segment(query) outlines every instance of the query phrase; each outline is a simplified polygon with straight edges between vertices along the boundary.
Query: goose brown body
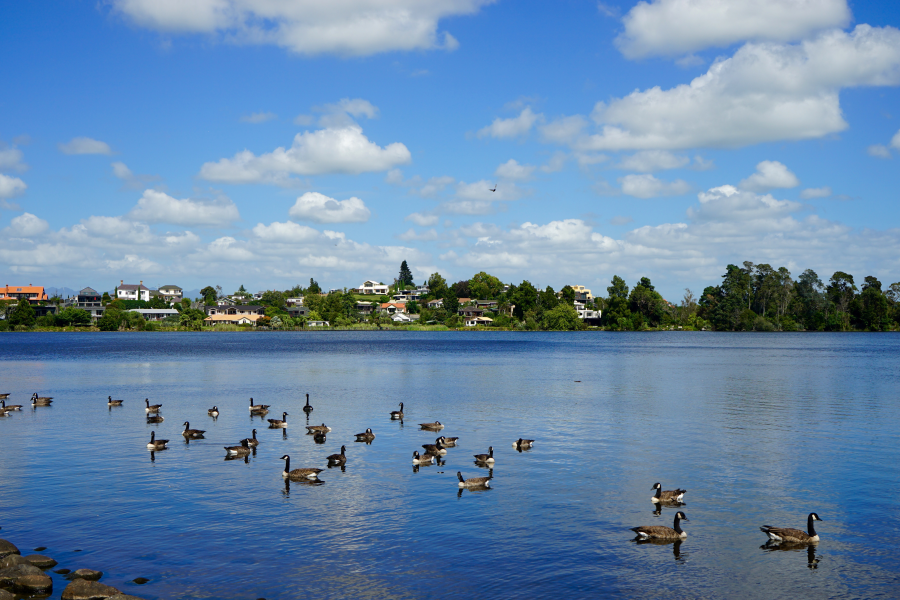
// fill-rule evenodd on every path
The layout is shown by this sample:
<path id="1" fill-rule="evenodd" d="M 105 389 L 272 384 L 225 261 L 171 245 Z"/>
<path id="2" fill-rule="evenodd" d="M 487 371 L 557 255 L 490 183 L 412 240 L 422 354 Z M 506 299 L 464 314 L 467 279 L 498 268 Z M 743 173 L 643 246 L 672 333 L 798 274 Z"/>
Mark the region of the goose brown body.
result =
<path id="1" fill-rule="evenodd" d="M 161 439 L 159 440 L 155 439 L 155 431 L 151 431 L 151 441 L 147 444 L 147 448 L 153 450 L 159 450 L 166 449 L 166 446 L 169 440 L 165 440 Z"/>
<path id="2" fill-rule="evenodd" d="M 784 528 L 765 525 L 759 528 L 772 540 L 793 543 L 815 543 L 819 541 L 819 537 L 814 528 L 814 522 L 823 520 L 815 513 L 810 513 L 808 517 L 808 532 L 793 528 Z"/>
<path id="3" fill-rule="evenodd" d="M 367 428 L 367 430 L 363 433 L 355 434 L 356 441 L 362 441 L 369 442 L 374 440 L 375 436 L 371 428 Z"/>
<path id="4" fill-rule="evenodd" d="M 686 533 L 681 529 L 680 524 L 681 520 L 688 521 L 684 513 L 678 510 L 674 518 L 673 528 L 662 526 L 642 526 L 631 528 L 640 538 L 648 538 L 666 540 L 674 540 L 686 538 Z"/>
<path id="5" fill-rule="evenodd" d="M 444 428 L 444 425 L 438 421 L 434 421 L 436 422 L 424 423 L 419 424 L 421 429 L 426 430 L 433 430 L 438 431 Z"/>
<path id="6" fill-rule="evenodd" d="M 111 406 L 122 406 L 123 402 L 123 400 L 115 400 L 110 397 L 112 396 L 108 396 L 108 405 Z"/>
<path id="7" fill-rule="evenodd" d="M 332 430 L 323 423 L 321 425 L 317 425 L 307 426 L 307 434 L 314 434 L 318 432 L 326 433 Z"/>
<path id="8" fill-rule="evenodd" d="M 0 404 L 2 404 L 2 408 L 3 410 L 12 411 L 20 411 L 22 407 L 22 405 L 6 405 L 6 401 L 7 400 L 4 399 L 0 400 Z"/>
<path id="9" fill-rule="evenodd" d="M 251 396 L 250 401 L 249 411 L 252 413 L 263 413 L 268 412 L 270 405 L 261 404 L 255 405 L 252 397 Z"/>
<path id="10" fill-rule="evenodd" d="M 241 445 L 238 446 L 224 447 L 226 451 L 227 455 L 234 456 L 247 456 L 251 453 L 251 449 L 248 444 L 248 439 L 241 440 Z"/>
<path id="11" fill-rule="evenodd" d="M 185 438 L 196 439 L 203 438 L 204 430 L 193 429 L 189 427 L 189 422 L 185 421 L 184 424 L 185 429 L 183 430 L 182 434 Z"/>
<path id="12" fill-rule="evenodd" d="M 391 419 L 398 419 L 402 420 L 404 415 L 403 410 L 403 402 L 399 403 L 400 410 L 396 411 L 391 411 L 390 415 Z"/>
<path id="13" fill-rule="evenodd" d="M 484 477 L 477 477 L 464 479 L 461 472 L 457 472 L 459 482 L 458 486 L 461 488 L 489 488 L 492 476 Z"/>
<path id="14" fill-rule="evenodd" d="M 242 443 L 247 440 L 249 447 L 255 447 L 259 445 L 259 441 L 256 437 L 257 433 L 257 429 L 252 429 L 252 438 L 245 438 L 245 440 L 241 440 L 241 444 Z"/>
<path id="15" fill-rule="evenodd" d="M 493 452 L 493 447 L 490 445 L 488 454 L 482 454 L 474 455 L 475 461 L 479 463 L 494 463 Z"/>
<path id="16" fill-rule="evenodd" d="M 162 404 L 150 405 L 148 398 L 145 398 L 145 412 L 150 413 L 157 413 L 160 411 Z"/>
<path id="17" fill-rule="evenodd" d="M 327 459 L 328 463 L 334 465 L 344 465 L 347 459 L 345 454 L 346 450 L 345 446 L 341 446 L 341 452 L 337 454 L 328 455 Z"/>
<path id="18" fill-rule="evenodd" d="M 322 472 L 323 469 L 315 468 L 301 468 L 290 470 L 290 459 L 289 455 L 285 455 L 280 458 L 285 460 L 285 466 L 283 472 L 283 477 L 285 478 L 297 480 L 312 479 L 317 479 L 318 473 Z"/>
<path id="19" fill-rule="evenodd" d="M 287 424 L 286 421 L 286 417 L 289 413 L 283 412 L 282 419 L 267 419 L 270 428 L 286 428 Z"/>
<path id="20" fill-rule="evenodd" d="M 655 494 L 652 498 L 652 502 L 661 502 L 666 503 L 677 502 L 681 502 L 687 490 L 683 489 L 667 490 L 661 490 L 661 483 L 656 482 L 651 489 L 656 490 Z"/>

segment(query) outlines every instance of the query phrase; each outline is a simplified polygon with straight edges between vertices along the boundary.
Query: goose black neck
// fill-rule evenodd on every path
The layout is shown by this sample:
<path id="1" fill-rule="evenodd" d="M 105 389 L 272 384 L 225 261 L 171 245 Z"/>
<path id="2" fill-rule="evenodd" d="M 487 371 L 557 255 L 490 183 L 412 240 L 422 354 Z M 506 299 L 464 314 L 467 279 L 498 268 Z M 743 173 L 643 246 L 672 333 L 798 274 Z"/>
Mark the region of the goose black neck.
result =
<path id="1" fill-rule="evenodd" d="M 661 491 L 662 493 L 661 486 L 656 488 L 655 496 L 653 496 L 657 499 L 661 499 Z"/>
<path id="2" fill-rule="evenodd" d="M 814 520 L 812 515 L 809 515 L 808 520 L 808 532 L 811 537 L 813 537 L 817 535 L 814 527 Z"/>
<path id="3" fill-rule="evenodd" d="M 465 481 L 463 477 L 459 471 L 457 475 L 459 480 L 459 481 L 464 483 Z"/>
<path id="4" fill-rule="evenodd" d="M 681 520 L 678 514 L 675 515 L 673 529 L 679 534 L 683 533 L 683 530 L 681 528 L 680 524 Z"/>
<path id="5" fill-rule="evenodd" d="M 286 455 L 285 460 L 285 466 L 284 468 L 285 472 L 289 473 L 290 471 L 290 457 Z"/>

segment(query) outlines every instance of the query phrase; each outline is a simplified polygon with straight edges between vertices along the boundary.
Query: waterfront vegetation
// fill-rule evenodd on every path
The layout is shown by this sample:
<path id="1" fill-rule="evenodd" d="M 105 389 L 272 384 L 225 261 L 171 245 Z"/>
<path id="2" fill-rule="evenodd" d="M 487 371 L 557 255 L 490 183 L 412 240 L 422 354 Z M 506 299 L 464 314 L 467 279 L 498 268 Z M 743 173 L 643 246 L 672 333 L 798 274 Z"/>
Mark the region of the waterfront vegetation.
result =
<path id="1" fill-rule="evenodd" d="M 390 297 L 356 294 L 346 289 L 325 293 L 313 278 L 307 288 L 298 285 L 288 290 L 268 290 L 255 299 L 241 287 L 235 295 L 246 305 L 263 305 L 265 313 L 254 325 L 205 325 L 203 305 L 213 304 L 223 295 L 220 287 L 206 286 L 197 301 L 186 299 L 174 306 L 179 312 L 160 321 L 147 321 L 132 308 L 170 308 L 161 298 L 145 301 L 113 299 L 103 293 L 104 315 L 94 323 L 86 311 L 71 307 L 40 317 L 26 300 L 5 303 L 6 320 L 0 320 L 0 331 L 15 330 L 54 331 L 92 330 L 109 331 L 203 330 L 234 331 L 254 329 L 279 330 L 303 330 L 310 321 L 328 321 L 330 329 L 350 330 L 385 329 L 428 331 L 464 328 L 461 306 L 471 300 L 492 301 L 485 311 L 492 324 L 473 329 L 556 331 L 595 329 L 615 331 L 681 330 L 742 331 L 900 331 L 900 281 L 886 286 L 874 276 L 866 276 L 859 286 L 852 275 L 838 270 L 825 282 L 809 268 L 795 280 L 787 269 L 745 261 L 742 266 L 728 265 L 719 285 L 706 287 L 698 297 L 688 288 L 677 303 L 663 299 L 648 277 L 643 277 L 630 288 L 623 278 L 614 275 L 603 297 L 582 297 L 568 284 L 558 291 L 549 286 L 542 290 L 526 280 L 517 285 L 506 285 L 485 271 L 450 285 L 438 272 L 428 278 L 426 295 L 405 305 L 407 313 L 420 315 L 416 323 L 394 323 L 388 314 L 377 311 L 363 315 L 359 302 L 388 303 Z M 391 287 L 391 293 L 414 286 L 411 274 L 404 260 L 399 277 Z M 287 299 L 301 297 L 309 312 L 306 316 L 290 317 Z M 602 316 L 589 325 L 575 309 L 599 311 Z M 430 300 L 442 300 L 442 306 L 428 308 Z M 50 302 L 60 304 L 63 299 L 53 298 Z"/>

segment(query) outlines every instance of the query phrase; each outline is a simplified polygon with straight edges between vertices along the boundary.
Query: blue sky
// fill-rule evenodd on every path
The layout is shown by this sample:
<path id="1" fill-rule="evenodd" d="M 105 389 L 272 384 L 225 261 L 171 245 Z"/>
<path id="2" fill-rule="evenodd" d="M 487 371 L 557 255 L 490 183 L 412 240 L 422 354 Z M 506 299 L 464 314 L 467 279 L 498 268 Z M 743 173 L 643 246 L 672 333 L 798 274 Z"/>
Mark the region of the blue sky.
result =
<path id="1" fill-rule="evenodd" d="M 541 286 L 585 285 L 602 294 L 614 273 L 631 283 L 647 275 L 670 301 L 717 282 L 728 263 L 749 260 L 800 272 L 813 267 L 825 280 L 836 270 L 879 277 L 885 285 L 900 280 L 900 233 L 897 202 L 900 174 L 900 6 L 895 2 L 848 3 L 843 0 L 658 0 L 643 2 L 436 0 L 180 0 L 87 0 L 56 4 L 6 3 L 0 11 L 0 47 L 5 65 L 0 103 L 0 265 L 7 283 L 109 289 L 120 280 L 199 287 L 283 289 L 314 278 L 326 287 L 354 287 L 369 278 L 390 282 L 405 258 L 419 282 L 436 270 L 453 282 L 483 270 L 514 284 L 526 279 Z"/>

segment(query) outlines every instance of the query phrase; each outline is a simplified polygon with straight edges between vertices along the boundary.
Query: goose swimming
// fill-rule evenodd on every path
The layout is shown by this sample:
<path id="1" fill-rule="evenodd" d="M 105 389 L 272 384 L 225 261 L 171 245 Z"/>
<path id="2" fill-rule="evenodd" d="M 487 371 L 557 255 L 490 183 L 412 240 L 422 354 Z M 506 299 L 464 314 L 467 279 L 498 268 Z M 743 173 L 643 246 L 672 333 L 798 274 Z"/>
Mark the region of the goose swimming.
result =
<path id="1" fill-rule="evenodd" d="M 162 404 L 158 404 L 150 405 L 148 398 L 145 398 L 145 412 L 150 413 L 157 413 L 160 411 Z"/>
<path id="2" fill-rule="evenodd" d="M 166 449 L 166 446 L 169 440 L 162 440 L 164 439 L 156 440 L 155 437 L 155 431 L 151 431 L 151 441 L 147 444 L 147 448 L 153 450 L 161 450 Z"/>
<path id="3" fill-rule="evenodd" d="M 631 528 L 640 538 L 647 538 L 672 540 L 681 539 L 686 537 L 686 533 L 681 529 L 680 522 L 689 520 L 681 510 L 675 514 L 673 528 L 662 526 L 642 526 Z"/>
<path id="4" fill-rule="evenodd" d="M 823 520 L 814 512 L 808 515 L 808 533 L 798 529 L 775 527 L 767 525 L 760 527 L 760 530 L 768 536 L 770 540 L 787 542 L 792 543 L 818 543 L 819 537 L 814 528 L 814 522 Z"/>
<path id="5" fill-rule="evenodd" d="M 283 477 L 286 478 L 300 480 L 305 479 L 309 479 L 313 480 L 318 478 L 318 474 L 324 469 L 314 468 L 300 468 L 292 470 L 290 468 L 290 456 L 285 454 L 280 458 L 286 461 L 283 472 Z"/>
<path id="6" fill-rule="evenodd" d="M 191 429 L 189 426 L 189 422 L 185 420 L 184 425 L 185 429 L 183 430 L 182 434 L 185 438 L 194 439 L 200 439 L 204 437 L 205 430 Z"/>
<path id="7" fill-rule="evenodd" d="M 661 483 L 658 482 L 653 485 L 651 489 L 656 490 L 656 494 L 652 497 L 652 501 L 656 503 L 661 502 L 682 502 L 683 497 L 687 490 L 683 489 L 667 490 L 661 490 Z"/>
<path id="8" fill-rule="evenodd" d="M 245 440 L 241 440 L 241 445 L 238 446 L 224 447 L 228 456 L 247 456 L 252 452 L 248 444 L 248 439 L 243 439 Z"/>
<path id="9" fill-rule="evenodd" d="M 282 418 L 281 420 L 277 419 L 268 419 L 269 424 L 269 428 L 286 428 L 287 424 L 286 421 L 286 417 L 289 413 L 283 412 Z"/>
<path id="10" fill-rule="evenodd" d="M 475 477 L 467 479 L 464 479 L 460 471 L 456 473 L 459 480 L 458 488 L 490 488 L 490 481 L 493 476 L 483 477 Z"/>
<path id="11" fill-rule="evenodd" d="M 390 416 L 391 419 L 394 420 L 398 419 L 402 420 L 404 415 L 403 410 L 403 404 L 402 401 L 399 405 L 400 409 L 396 411 L 391 411 Z"/>

